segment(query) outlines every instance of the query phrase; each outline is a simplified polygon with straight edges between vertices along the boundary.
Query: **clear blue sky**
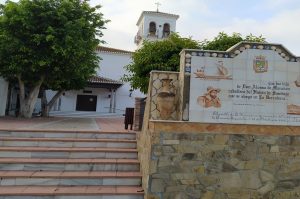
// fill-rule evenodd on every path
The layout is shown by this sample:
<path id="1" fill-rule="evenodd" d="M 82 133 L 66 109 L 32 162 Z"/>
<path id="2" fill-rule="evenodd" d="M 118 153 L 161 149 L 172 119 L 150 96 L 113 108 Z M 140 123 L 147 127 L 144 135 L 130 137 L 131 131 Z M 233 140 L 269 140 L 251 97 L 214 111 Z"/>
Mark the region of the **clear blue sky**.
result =
<path id="1" fill-rule="evenodd" d="M 300 56 L 300 27 L 299 23 L 300 15 L 300 0 L 204 0 L 90 0 L 92 5 L 101 4 L 102 6 L 101 11 L 104 15 L 104 17 L 111 20 L 104 32 L 104 39 L 107 43 L 106 46 L 130 50 L 134 50 L 136 47 L 133 39 L 137 31 L 136 23 L 138 18 L 143 10 L 148 10 L 152 11 L 156 10 L 155 2 L 159 1 L 162 4 L 159 11 L 181 15 L 177 22 L 177 32 L 183 36 L 191 36 L 197 40 L 211 39 L 222 31 L 227 33 L 238 32 L 244 35 L 251 33 L 255 35 L 262 35 L 266 38 L 268 42 L 276 43 L 280 43 L 287 47 L 295 56 Z M 6 0 L 0 0 L 1 4 Z"/>

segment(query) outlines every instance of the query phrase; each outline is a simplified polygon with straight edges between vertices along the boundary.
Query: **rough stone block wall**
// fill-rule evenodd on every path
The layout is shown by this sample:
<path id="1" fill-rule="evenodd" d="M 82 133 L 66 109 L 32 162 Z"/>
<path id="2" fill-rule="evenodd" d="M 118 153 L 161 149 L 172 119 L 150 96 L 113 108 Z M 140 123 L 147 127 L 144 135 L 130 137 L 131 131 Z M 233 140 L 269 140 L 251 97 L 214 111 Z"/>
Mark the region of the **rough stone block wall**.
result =
<path id="1" fill-rule="evenodd" d="M 149 167 L 147 198 L 156 199 L 293 199 L 300 198 L 300 136 L 268 135 L 244 135 L 234 134 L 228 135 L 212 133 L 184 133 L 156 132 L 151 134 L 151 148 Z"/>

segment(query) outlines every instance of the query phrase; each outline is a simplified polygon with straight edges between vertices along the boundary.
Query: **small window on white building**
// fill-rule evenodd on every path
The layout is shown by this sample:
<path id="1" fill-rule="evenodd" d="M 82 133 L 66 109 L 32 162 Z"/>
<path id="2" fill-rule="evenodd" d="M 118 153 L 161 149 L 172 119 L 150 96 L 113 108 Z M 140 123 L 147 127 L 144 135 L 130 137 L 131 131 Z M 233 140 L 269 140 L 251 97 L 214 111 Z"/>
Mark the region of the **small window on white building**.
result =
<path id="1" fill-rule="evenodd" d="M 167 23 L 165 23 L 163 27 L 163 37 L 168 37 L 170 34 L 170 25 Z"/>
<path id="2" fill-rule="evenodd" d="M 151 36 L 155 36 L 156 34 L 156 23 L 154 22 L 150 22 L 149 27 L 149 35 Z"/>

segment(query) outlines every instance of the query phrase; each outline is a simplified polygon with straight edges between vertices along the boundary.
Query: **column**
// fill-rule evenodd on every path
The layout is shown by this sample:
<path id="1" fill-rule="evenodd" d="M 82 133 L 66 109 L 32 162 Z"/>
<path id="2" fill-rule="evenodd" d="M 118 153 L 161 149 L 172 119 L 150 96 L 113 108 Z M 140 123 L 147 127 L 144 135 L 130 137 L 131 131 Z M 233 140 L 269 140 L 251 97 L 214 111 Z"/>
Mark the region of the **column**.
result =
<path id="1" fill-rule="evenodd" d="M 114 98 L 113 109 L 113 113 L 116 113 L 116 90 L 114 90 Z"/>
<path id="2" fill-rule="evenodd" d="M 114 90 L 110 89 L 110 100 L 109 113 L 112 113 L 113 99 L 113 91 Z"/>

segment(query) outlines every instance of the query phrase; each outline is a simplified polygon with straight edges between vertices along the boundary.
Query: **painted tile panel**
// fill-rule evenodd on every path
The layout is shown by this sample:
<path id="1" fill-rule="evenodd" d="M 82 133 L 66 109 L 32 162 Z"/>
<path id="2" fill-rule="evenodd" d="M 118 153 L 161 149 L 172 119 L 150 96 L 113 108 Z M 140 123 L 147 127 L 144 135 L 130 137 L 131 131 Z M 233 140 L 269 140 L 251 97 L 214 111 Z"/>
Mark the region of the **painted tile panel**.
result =
<path id="1" fill-rule="evenodd" d="M 286 61 L 290 58 L 275 50 L 247 49 L 240 54 L 236 56 L 224 58 L 224 57 L 191 56 L 191 70 L 189 120 L 193 122 L 222 123 L 245 124 L 278 125 L 289 125 L 296 126 L 300 125 L 300 62 Z"/>

